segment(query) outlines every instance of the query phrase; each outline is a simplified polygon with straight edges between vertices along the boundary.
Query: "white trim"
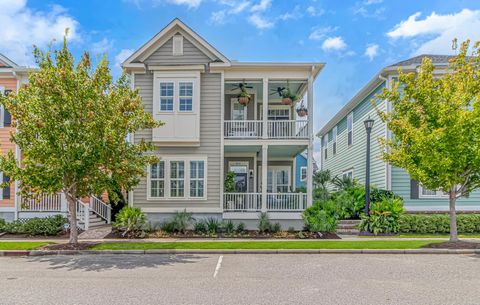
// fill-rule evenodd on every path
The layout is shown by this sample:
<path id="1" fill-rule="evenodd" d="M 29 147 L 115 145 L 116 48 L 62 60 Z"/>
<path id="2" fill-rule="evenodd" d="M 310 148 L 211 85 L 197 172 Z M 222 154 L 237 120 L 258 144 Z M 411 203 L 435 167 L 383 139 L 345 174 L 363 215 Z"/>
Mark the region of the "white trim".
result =
<path id="1" fill-rule="evenodd" d="M 6 127 L 4 125 L 4 106 L 2 105 L 0 105 L 0 128 Z M 3 95 L 7 89 L 6 88 L 5 86 L 0 86 L 0 95 Z M 17 81 L 18 83 L 18 80 Z"/>
<path id="2" fill-rule="evenodd" d="M 245 121 L 248 120 L 248 105 L 245 106 L 239 103 L 238 98 L 232 98 L 230 99 L 231 105 L 230 103 L 231 109 L 230 108 L 231 112 L 230 115 L 231 120 L 237 120 L 235 119 L 234 118 L 234 106 L 236 103 L 242 106 L 243 106 L 244 118 L 243 120 Z"/>
<path id="3" fill-rule="evenodd" d="M 345 175 L 349 176 L 348 175 L 350 172 L 351 174 L 351 178 L 353 181 L 354 177 L 354 171 L 353 167 L 342 171 L 342 180 Z"/>
<path id="4" fill-rule="evenodd" d="M 301 166 L 300 169 L 300 181 L 305 181 L 307 180 L 307 176 L 308 172 L 307 171 L 308 167 L 306 166 Z M 305 178 L 302 178 L 302 171 L 305 170 Z"/>
<path id="5" fill-rule="evenodd" d="M 432 191 L 425 188 L 424 188 L 420 185 L 418 185 L 419 189 L 418 192 L 419 190 L 418 196 L 419 194 L 419 199 L 429 199 L 427 198 L 434 199 L 444 199 L 449 197 L 448 194 L 444 194 L 441 190 L 435 190 L 435 195 L 424 195 L 422 194 L 423 190 L 425 190 Z"/>
<path id="6" fill-rule="evenodd" d="M 151 165 L 147 165 L 147 200 L 152 201 L 163 201 L 168 200 L 175 201 L 179 200 L 198 201 L 207 199 L 208 171 L 208 157 L 204 155 L 190 155 L 186 156 L 178 155 L 180 156 L 170 155 L 162 155 L 160 161 L 164 161 L 164 197 L 151 197 L 151 180 L 150 176 L 151 174 Z M 203 197 L 190 197 L 190 161 L 204 161 L 204 188 Z M 184 162 L 184 197 L 171 197 L 170 186 L 171 179 L 170 176 L 170 162 L 177 161 Z"/>
<path id="7" fill-rule="evenodd" d="M 172 71 L 176 72 L 177 71 L 194 71 L 205 72 L 205 65 L 192 65 L 172 66 L 152 65 L 148 65 L 148 69 L 152 71 Z"/>
<path id="8" fill-rule="evenodd" d="M 354 114 L 352 110 L 347 116 L 347 147 L 349 147 L 353 146 L 354 142 L 354 127 L 353 129 L 354 121 Z M 351 134 L 352 134 L 351 138 L 351 142 L 349 145 L 348 140 L 349 129 L 349 125 L 348 123 L 350 119 L 351 121 Z"/>
<path id="9" fill-rule="evenodd" d="M 221 101 L 220 99 L 221 104 L 220 108 L 221 114 L 220 119 L 221 117 L 220 132 L 220 174 L 219 172 L 220 181 L 219 204 L 219 209 L 223 210 L 223 206 L 224 180 L 225 180 L 224 175 L 224 160 L 225 156 L 224 141 L 224 134 L 225 106 L 225 85 L 224 74 L 222 71 L 220 74 L 220 80 L 221 82 L 220 87 Z"/>
<path id="10" fill-rule="evenodd" d="M 337 154 L 337 138 L 338 134 L 337 133 L 338 131 L 337 126 L 334 126 L 332 130 L 332 154 L 333 156 Z"/>
<path id="11" fill-rule="evenodd" d="M 142 211 L 146 213 L 174 213 L 176 212 L 185 210 L 190 213 L 222 213 L 223 211 L 224 210 L 218 207 L 142 207 Z"/>
<path id="12" fill-rule="evenodd" d="M 229 219 L 250 220 L 258 220 L 258 219 L 260 212 L 223 212 L 222 218 L 225 219 Z M 273 220 L 301 220 L 302 218 L 302 213 L 300 212 L 268 212 L 269 218 Z"/>
<path id="13" fill-rule="evenodd" d="M 285 193 L 289 193 L 292 188 L 292 180 L 296 178 L 294 175 L 292 178 L 292 166 L 284 165 L 268 165 L 267 168 L 267 190 L 268 188 L 268 171 L 272 171 L 272 193 L 279 193 L 276 189 L 278 185 L 277 186 L 276 175 L 276 171 L 285 171 L 287 172 L 288 180 L 288 186 L 287 184 L 288 191 Z M 258 165 L 258 172 L 262 174 L 262 165 Z"/>

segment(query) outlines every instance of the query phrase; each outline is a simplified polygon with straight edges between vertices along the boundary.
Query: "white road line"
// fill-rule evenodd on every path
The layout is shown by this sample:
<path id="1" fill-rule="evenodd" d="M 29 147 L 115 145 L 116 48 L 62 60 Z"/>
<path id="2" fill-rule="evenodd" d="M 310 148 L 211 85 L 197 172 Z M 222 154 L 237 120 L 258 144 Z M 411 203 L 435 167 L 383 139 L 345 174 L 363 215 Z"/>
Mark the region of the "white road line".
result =
<path id="1" fill-rule="evenodd" d="M 221 267 L 222 262 L 223 258 L 223 256 L 220 256 L 217 263 L 213 276 L 213 278 L 216 278 L 217 274 L 218 274 L 219 270 Z"/>

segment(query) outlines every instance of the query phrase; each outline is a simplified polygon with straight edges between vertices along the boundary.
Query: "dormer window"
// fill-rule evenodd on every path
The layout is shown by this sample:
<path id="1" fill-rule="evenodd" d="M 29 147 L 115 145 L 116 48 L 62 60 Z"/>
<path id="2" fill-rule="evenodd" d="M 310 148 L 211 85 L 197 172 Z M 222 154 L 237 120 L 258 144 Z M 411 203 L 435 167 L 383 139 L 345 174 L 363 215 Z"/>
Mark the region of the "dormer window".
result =
<path id="1" fill-rule="evenodd" d="M 177 35 L 173 36 L 173 54 L 174 56 L 178 56 L 183 55 L 183 36 L 181 35 Z"/>

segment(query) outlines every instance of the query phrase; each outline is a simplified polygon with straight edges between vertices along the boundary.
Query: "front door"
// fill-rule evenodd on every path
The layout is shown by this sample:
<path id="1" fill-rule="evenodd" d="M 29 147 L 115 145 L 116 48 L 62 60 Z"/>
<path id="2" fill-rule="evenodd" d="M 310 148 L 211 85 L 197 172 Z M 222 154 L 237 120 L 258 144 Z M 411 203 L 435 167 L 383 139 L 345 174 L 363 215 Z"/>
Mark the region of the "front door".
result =
<path id="1" fill-rule="evenodd" d="M 235 184 L 234 188 L 236 193 L 244 193 L 248 192 L 248 173 L 249 169 L 248 166 L 248 162 L 245 162 L 242 161 L 238 162 L 230 162 L 229 165 L 229 171 L 233 172 L 235 175 Z"/>
<path id="2" fill-rule="evenodd" d="M 267 173 L 267 193 L 286 193 L 290 191 L 291 182 L 290 181 L 290 167 L 286 166 L 269 166 Z M 258 169 L 259 173 L 259 191 L 261 191 L 261 176 L 262 172 L 261 165 Z"/>

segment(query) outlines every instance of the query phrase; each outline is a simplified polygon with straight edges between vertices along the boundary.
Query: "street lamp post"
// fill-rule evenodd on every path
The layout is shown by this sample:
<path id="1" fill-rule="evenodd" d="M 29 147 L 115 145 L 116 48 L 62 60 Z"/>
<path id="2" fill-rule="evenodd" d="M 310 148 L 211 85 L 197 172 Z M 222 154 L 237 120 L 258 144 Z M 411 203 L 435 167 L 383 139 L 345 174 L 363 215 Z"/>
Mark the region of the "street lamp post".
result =
<path id="1" fill-rule="evenodd" d="M 364 121 L 364 123 L 367 135 L 366 159 L 366 167 L 365 188 L 365 215 L 369 217 L 370 197 L 370 141 L 371 131 L 373 127 L 374 123 L 374 120 L 369 117 L 368 119 Z"/>

